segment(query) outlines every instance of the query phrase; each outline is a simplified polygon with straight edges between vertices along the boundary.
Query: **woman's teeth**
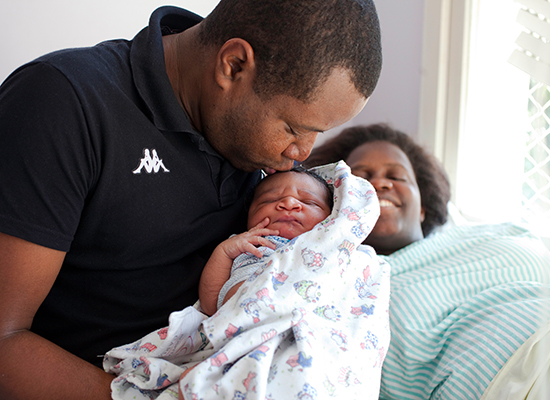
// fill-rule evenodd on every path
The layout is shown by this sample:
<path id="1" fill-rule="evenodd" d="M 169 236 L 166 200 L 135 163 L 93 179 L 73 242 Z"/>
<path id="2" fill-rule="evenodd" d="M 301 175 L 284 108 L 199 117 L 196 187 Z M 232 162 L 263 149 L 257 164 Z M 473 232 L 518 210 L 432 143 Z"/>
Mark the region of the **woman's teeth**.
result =
<path id="1" fill-rule="evenodd" d="M 381 208 L 384 207 L 395 207 L 394 203 L 391 202 L 391 201 L 383 199 L 382 198 L 379 202 Z"/>

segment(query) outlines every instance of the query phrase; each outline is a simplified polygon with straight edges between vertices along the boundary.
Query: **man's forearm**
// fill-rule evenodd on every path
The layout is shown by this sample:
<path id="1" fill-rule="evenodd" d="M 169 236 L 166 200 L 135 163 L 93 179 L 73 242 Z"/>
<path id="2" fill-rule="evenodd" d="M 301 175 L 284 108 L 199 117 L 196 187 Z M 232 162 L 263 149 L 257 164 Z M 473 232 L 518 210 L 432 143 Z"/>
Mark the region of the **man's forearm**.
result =
<path id="1" fill-rule="evenodd" d="M 64 350 L 52 343 L 29 331 L 20 331 L 0 340 L 0 398 L 5 400 L 20 399 L 25 400 L 52 399 L 107 400 L 111 398 L 110 384 L 114 376 L 107 373 Z"/>

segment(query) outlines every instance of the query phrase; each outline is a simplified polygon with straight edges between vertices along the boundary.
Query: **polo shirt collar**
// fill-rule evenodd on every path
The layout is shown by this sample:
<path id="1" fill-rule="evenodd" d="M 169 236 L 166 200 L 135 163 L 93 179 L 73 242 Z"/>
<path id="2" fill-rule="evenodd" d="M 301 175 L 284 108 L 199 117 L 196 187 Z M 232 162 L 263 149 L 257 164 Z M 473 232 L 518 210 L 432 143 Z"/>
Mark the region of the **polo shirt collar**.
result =
<path id="1" fill-rule="evenodd" d="M 135 85 L 143 100 L 156 127 L 160 130 L 177 132 L 184 131 L 200 135 L 192 126 L 186 114 L 173 92 L 166 70 L 162 37 L 162 27 L 166 27 L 175 32 L 180 32 L 193 26 L 200 22 L 203 18 L 189 11 L 175 7 L 163 6 L 154 11 L 150 18 L 149 25 L 137 34 L 132 41 L 130 59 Z"/>
<path id="2" fill-rule="evenodd" d="M 251 174 L 236 169 L 219 154 L 198 131 L 194 129 L 187 115 L 175 96 L 166 71 L 162 34 L 162 29 L 168 29 L 175 33 L 180 32 L 193 26 L 200 22 L 203 18 L 189 11 L 177 7 L 163 6 L 154 11 L 150 18 L 149 25 L 136 35 L 132 41 L 130 60 L 134 82 L 139 93 L 144 102 L 150 117 L 159 131 L 182 132 L 188 133 L 198 149 L 214 157 L 206 158 L 210 165 L 212 178 L 219 186 L 219 200 L 222 207 L 233 204 L 238 197 L 243 184 L 248 178 L 249 184 L 244 186 L 249 190 L 250 184 L 256 182 L 259 178 L 259 170 Z"/>

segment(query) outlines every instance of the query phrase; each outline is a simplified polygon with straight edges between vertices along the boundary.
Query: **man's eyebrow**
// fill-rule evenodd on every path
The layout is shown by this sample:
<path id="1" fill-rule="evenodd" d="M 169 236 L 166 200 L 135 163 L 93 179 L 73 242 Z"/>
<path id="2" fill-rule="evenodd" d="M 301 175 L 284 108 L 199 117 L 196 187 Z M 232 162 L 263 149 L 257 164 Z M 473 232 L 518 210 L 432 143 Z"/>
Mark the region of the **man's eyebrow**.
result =
<path id="1" fill-rule="evenodd" d="M 296 128 L 300 130 L 310 131 L 311 132 L 324 133 L 324 130 L 315 127 L 304 125 L 295 125 Z"/>

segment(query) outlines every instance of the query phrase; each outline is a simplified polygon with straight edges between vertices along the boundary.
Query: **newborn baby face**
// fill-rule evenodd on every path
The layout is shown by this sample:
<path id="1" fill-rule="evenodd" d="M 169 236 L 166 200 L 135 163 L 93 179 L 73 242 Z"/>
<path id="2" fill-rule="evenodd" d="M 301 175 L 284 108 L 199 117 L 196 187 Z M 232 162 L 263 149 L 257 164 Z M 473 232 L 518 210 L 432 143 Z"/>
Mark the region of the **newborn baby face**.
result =
<path id="1" fill-rule="evenodd" d="M 323 184 L 307 174 L 289 171 L 287 172 L 277 173 L 267 178 L 258 185 L 248 214 L 248 229 L 254 227 L 267 217 L 269 221 L 268 228 L 278 230 L 280 236 L 291 239 L 311 229 L 318 223 L 322 221 L 330 214 L 331 210 L 327 200 L 329 195 Z"/>

